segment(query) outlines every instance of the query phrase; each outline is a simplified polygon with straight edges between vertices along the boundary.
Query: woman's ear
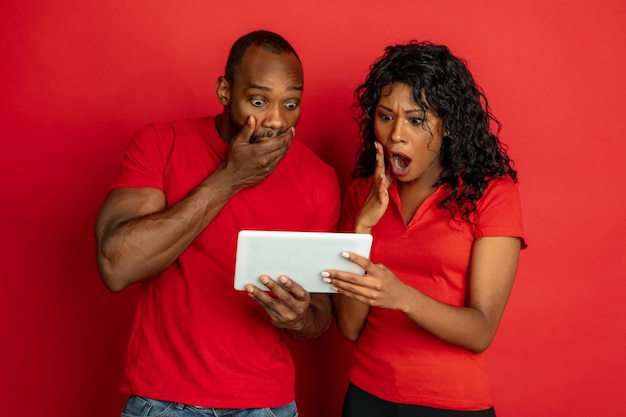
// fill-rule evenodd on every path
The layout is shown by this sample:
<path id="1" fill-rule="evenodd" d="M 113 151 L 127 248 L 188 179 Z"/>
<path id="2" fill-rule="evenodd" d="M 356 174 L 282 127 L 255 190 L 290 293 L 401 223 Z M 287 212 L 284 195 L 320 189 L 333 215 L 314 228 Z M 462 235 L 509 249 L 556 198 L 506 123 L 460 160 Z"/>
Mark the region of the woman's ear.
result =
<path id="1" fill-rule="evenodd" d="M 230 88 L 230 84 L 224 76 L 220 76 L 217 81 L 216 86 L 216 90 L 218 101 L 224 106 L 228 106 L 230 102 L 230 95 L 231 91 Z"/>

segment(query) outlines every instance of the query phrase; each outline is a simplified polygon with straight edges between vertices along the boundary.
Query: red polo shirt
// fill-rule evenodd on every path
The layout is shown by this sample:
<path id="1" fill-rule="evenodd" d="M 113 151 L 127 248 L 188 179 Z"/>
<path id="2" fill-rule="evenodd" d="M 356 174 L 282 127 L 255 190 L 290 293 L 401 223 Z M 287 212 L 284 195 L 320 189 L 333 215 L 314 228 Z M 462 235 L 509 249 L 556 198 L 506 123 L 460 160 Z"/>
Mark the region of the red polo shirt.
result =
<path id="1" fill-rule="evenodd" d="M 446 189 L 442 186 L 423 202 L 407 226 L 403 220 L 398 192 L 395 181 L 390 187 L 390 203 L 384 215 L 372 231 L 373 241 L 371 261 L 385 265 L 403 281 L 436 300 L 456 306 L 464 306 L 467 290 L 467 274 L 473 240 L 482 236 L 511 236 L 523 238 L 521 211 L 518 189 L 509 177 L 503 180 L 493 180 L 488 185 L 473 217 L 478 228 L 456 218 L 451 220 L 449 210 L 436 208 L 436 204 L 442 197 Z M 477 410 L 489 408 L 492 404 L 484 356 L 440 340 L 421 328 L 401 312 L 373 307 L 355 349 L 355 362 L 350 375 L 351 381 L 364 390 L 387 401 L 457 410 Z M 354 219 L 368 194 L 371 186 L 370 179 L 358 179 L 348 189 L 340 229 L 353 230 Z"/>

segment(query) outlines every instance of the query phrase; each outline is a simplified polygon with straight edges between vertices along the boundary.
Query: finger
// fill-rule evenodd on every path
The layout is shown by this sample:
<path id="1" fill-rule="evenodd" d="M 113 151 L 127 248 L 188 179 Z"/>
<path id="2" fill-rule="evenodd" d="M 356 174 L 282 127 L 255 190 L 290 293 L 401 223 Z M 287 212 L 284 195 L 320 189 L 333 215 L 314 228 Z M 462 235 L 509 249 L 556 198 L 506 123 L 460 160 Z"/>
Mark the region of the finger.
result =
<path id="1" fill-rule="evenodd" d="M 292 127 L 279 135 L 265 138 L 258 142 L 259 146 L 264 147 L 268 149 L 268 151 L 275 151 L 286 152 L 290 145 L 293 139 L 295 132 L 295 128 Z"/>
<path id="2" fill-rule="evenodd" d="M 245 289 L 249 296 L 253 299 L 264 309 L 270 313 L 275 310 L 276 305 L 275 300 L 268 291 L 265 291 L 251 284 L 246 284 Z"/>
<path id="3" fill-rule="evenodd" d="M 286 305 L 291 307 L 296 304 L 296 302 L 304 300 L 307 298 L 308 294 L 303 288 L 292 280 L 285 276 L 279 276 L 279 283 L 271 279 L 267 276 L 261 276 L 260 280 L 268 289 L 274 293 L 274 295 Z"/>
<path id="4" fill-rule="evenodd" d="M 256 126 L 256 121 L 255 117 L 251 115 L 246 120 L 246 122 L 237 135 L 233 138 L 232 143 L 250 143 L 250 139 L 254 133 Z"/>
<path id="5" fill-rule="evenodd" d="M 372 291 L 371 284 L 368 283 L 369 279 L 367 276 L 361 276 L 350 273 L 338 271 L 324 271 L 322 274 L 324 282 L 330 283 L 334 291 L 339 294 L 345 295 L 363 302 L 367 303 L 368 296 Z"/>
<path id="6" fill-rule="evenodd" d="M 368 258 L 352 252 L 346 251 L 341 252 L 341 256 L 359 266 L 363 269 L 365 273 L 368 273 L 368 270 L 372 269 L 372 273 L 375 266 Z"/>
<path id="7" fill-rule="evenodd" d="M 384 150 L 381 144 L 376 141 L 376 164 L 374 177 L 377 188 L 379 195 L 384 195 L 391 182 L 388 170 L 385 165 Z"/>
<path id="8" fill-rule="evenodd" d="M 378 273 L 376 266 L 368 259 L 356 254 L 349 252 L 343 252 L 342 256 L 347 259 L 356 264 L 364 270 L 362 274 L 350 272 L 343 270 L 323 270 L 321 274 L 323 282 L 330 284 L 333 290 L 346 290 L 359 292 L 365 289 L 370 289 L 374 287 L 376 283 L 376 277 Z"/>
<path id="9" fill-rule="evenodd" d="M 377 182 L 378 186 L 378 190 L 379 198 L 383 199 L 382 198 L 387 196 L 389 185 L 390 187 L 391 181 L 388 172 L 384 171 L 383 172 L 380 178 Z"/>
<path id="10" fill-rule="evenodd" d="M 279 137 L 283 137 L 285 140 L 286 144 L 290 144 L 295 136 L 295 127 L 291 127 L 291 128 L 287 130 L 287 131 L 280 135 L 279 136 Z"/>
<path id="11" fill-rule="evenodd" d="M 375 142 L 376 158 L 376 165 L 375 169 L 376 173 L 376 178 L 383 178 L 383 176 L 385 169 L 385 161 L 384 150 L 381 144 L 377 142 Z"/>
<path id="12" fill-rule="evenodd" d="M 267 291 L 263 290 L 252 284 L 245 284 L 244 289 L 251 297 L 256 298 L 262 297 L 263 298 L 267 295 L 268 297 Z"/>
<path id="13" fill-rule="evenodd" d="M 343 295 L 353 299 L 369 306 L 374 306 L 375 304 L 372 299 L 363 294 L 364 290 L 358 287 L 347 287 L 345 288 L 337 288 L 337 294 Z"/>
<path id="14" fill-rule="evenodd" d="M 326 270 L 321 273 L 323 282 L 330 284 L 334 287 L 344 288 L 347 286 L 355 285 L 354 286 L 364 287 L 365 282 L 364 281 L 365 277 L 362 275 L 360 275 L 349 272 L 333 270 Z"/>
<path id="15" fill-rule="evenodd" d="M 273 296 L 268 295 L 268 293 L 256 289 L 252 286 L 250 295 L 266 312 L 276 327 L 285 328 L 291 328 L 294 322 L 298 320 L 306 311 L 310 303 L 310 295 L 298 285 L 284 276 L 279 278 L 281 285 L 265 275 L 260 277 L 260 281 L 270 290 Z M 299 290 L 304 293 L 304 300 L 298 300 L 294 296 L 288 289 L 282 287 L 283 284 L 290 286 L 297 292 Z"/>
<path id="16" fill-rule="evenodd" d="M 281 288 L 290 294 L 290 297 L 294 297 L 298 300 L 305 300 L 309 295 L 309 293 L 297 283 L 288 277 L 283 275 L 279 277 L 279 281 L 281 285 Z"/>
<path id="17" fill-rule="evenodd" d="M 392 175 L 390 171 L 390 169 L 385 169 L 384 174 L 385 174 L 384 179 L 385 186 L 388 188 L 390 186 L 392 179 Z"/>
<path id="18" fill-rule="evenodd" d="M 276 166 L 286 155 L 290 146 L 290 140 L 284 137 L 274 137 L 272 138 L 265 139 L 261 142 L 259 142 L 254 146 L 259 146 L 256 150 L 256 156 L 263 159 L 258 165 L 272 171 Z"/>

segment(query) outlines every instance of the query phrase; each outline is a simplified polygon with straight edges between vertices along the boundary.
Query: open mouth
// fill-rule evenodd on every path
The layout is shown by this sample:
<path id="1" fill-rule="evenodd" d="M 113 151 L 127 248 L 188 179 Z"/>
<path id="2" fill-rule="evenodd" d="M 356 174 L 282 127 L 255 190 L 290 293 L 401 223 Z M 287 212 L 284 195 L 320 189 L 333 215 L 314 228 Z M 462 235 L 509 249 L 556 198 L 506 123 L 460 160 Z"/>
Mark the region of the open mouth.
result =
<path id="1" fill-rule="evenodd" d="M 411 159 L 401 154 L 396 153 L 392 153 L 389 157 L 390 164 L 393 171 L 396 175 L 404 173 L 407 171 L 411 162 Z"/>

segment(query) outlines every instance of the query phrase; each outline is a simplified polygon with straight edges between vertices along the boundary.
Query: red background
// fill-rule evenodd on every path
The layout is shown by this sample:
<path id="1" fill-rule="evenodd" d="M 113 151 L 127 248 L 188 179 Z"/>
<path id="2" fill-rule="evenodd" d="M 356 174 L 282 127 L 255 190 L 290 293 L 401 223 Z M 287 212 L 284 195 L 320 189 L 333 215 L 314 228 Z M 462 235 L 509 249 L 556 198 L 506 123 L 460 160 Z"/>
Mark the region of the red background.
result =
<path id="1" fill-rule="evenodd" d="M 523 253 L 518 278 L 498 335 L 489 355 L 496 407 L 501 417 L 538 416 L 624 415 L 626 333 L 624 323 L 626 224 L 624 217 L 624 99 L 626 91 L 626 4 L 622 1 L 441 1 L 437 2 L 352 0 L 231 2 L 185 1 L 3 1 L 0 6 L 0 113 L 2 144 L 0 171 L 1 190 L 2 298 L 0 305 L 0 396 L 4 415 L 118 416 L 125 397 L 116 390 L 136 295 L 134 287 L 118 295 L 108 292 L 96 274 L 92 225 L 129 137 L 143 124 L 208 114 L 219 110 L 213 88 L 234 38 L 259 27 L 278 31 L 293 43 L 304 62 L 306 82 L 303 113 L 298 136 L 336 168 L 343 187 L 349 183 L 357 132 L 349 111 L 354 88 L 386 44 L 416 38 L 449 44 L 455 53 L 466 58 L 504 127 L 502 135 L 519 170 L 529 249 Z M 318 341 L 293 346 L 298 366 L 297 392 L 302 417 L 338 416 L 350 358 L 349 347 L 332 329 Z"/>

